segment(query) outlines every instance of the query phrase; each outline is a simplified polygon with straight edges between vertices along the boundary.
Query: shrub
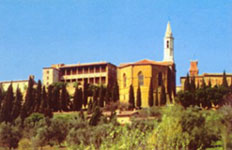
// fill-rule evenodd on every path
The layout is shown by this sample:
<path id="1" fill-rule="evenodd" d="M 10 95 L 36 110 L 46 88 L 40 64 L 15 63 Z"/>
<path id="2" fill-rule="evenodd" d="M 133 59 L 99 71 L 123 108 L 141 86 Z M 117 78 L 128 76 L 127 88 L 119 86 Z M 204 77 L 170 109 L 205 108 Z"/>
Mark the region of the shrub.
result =
<path id="1" fill-rule="evenodd" d="M 219 140 L 218 132 L 212 128 L 216 126 L 210 128 L 208 124 L 212 124 L 216 122 L 213 120 L 209 119 L 214 117 L 214 113 L 210 118 L 208 114 L 203 112 L 197 107 L 190 107 L 186 110 L 180 106 L 175 105 L 173 106 L 164 107 L 163 111 L 162 120 L 154 130 L 152 135 L 149 141 L 149 146 L 156 149 L 167 149 L 171 150 L 182 149 L 206 149 L 207 147 L 211 147 L 213 143 Z"/>
<path id="2" fill-rule="evenodd" d="M 5 123 L 1 123 L 3 124 L 0 124 L 0 145 L 4 147 L 8 147 L 9 149 L 13 148 L 17 148 L 18 147 L 18 143 L 21 138 L 21 134 L 18 128 L 13 126 L 13 125 Z"/>

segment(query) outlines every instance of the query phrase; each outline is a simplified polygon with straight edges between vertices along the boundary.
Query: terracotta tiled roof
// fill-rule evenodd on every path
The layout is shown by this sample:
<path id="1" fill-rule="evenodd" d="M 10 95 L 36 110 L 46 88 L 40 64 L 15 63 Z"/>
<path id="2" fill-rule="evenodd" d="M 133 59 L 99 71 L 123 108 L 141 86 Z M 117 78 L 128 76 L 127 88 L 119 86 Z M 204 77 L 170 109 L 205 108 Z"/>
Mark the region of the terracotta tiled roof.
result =
<path id="1" fill-rule="evenodd" d="M 109 64 L 114 66 L 117 67 L 115 65 L 109 62 L 95 62 L 91 63 L 84 63 L 70 64 L 55 64 L 50 67 L 45 67 L 42 69 L 49 69 L 54 68 L 52 69 L 57 68 L 57 69 L 64 68 L 79 67 L 87 66 L 100 65 L 105 65 Z"/>
<path id="2" fill-rule="evenodd" d="M 137 61 L 139 62 L 131 63 L 120 64 L 119 67 L 120 68 L 132 65 L 159 65 L 166 66 L 173 65 L 173 62 L 159 62 L 146 59 L 142 59 L 144 60 Z"/>
<path id="3" fill-rule="evenodd" d="M 195 76 L 195 78 L 199 78 L 208 77 L 223 77 L 223 73 L 203 73 L 203 74 Z M 232 77 L 232 73 L 226 73 L 227 78 L 228 77 Z M 187 76 L 183 76 L 179 78 L 184 79 L 187 78 L 185 77 Z"/>

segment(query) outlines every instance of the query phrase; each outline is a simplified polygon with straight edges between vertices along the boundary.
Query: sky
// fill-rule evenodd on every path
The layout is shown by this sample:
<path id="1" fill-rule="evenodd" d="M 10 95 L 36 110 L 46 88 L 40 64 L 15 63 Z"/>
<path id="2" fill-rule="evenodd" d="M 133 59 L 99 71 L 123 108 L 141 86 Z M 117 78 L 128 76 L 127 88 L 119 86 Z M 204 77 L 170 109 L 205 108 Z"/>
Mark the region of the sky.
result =
<path id="1" fill-rule="evenodd" d="M 167 23 L 170 22 L 174 38 L 174 57 L 176 65 L 177 76 L 176 80 L 178 85 L 180 80 L 180 76 L 185 76 L 189 70 L 190 60 L 198 60 L 199 73 L 220 73 L 225 70 L 228 74 L 232 72 L 232 0 L 164 0 L 0 0 L 0 81 L 27 79 L 30 74 L 34 74 L 37 80 L 42 78 L 42 68 L 51 66 L 53 64 L 63 63 L 68 64 L 96 62 L 103 61 L 110 62 L 118 66 L 120 63 L 135 62 L 144 59 L 159 61 L 163 61 L 163 41 Z"/>

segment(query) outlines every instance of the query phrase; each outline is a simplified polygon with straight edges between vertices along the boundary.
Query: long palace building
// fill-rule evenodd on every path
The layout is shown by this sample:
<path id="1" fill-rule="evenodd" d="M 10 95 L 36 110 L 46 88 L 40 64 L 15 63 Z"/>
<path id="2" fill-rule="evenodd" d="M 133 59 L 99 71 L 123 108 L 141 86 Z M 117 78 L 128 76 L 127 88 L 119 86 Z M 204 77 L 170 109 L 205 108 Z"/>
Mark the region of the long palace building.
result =
<path id="1" fill-rule="evenodd" d="M 90 84 L 94 84 L 111 85 L 116 81 L 117 73 L 117 67 L 114 65 L 108 62 L 97 62 L 95 63 L 72 64 L 68 65 L 63 64 L 59 64 L 51 65 L 51 67 L 44 67 L 43 70 L 43 84 L 46 86 L 50 85 L 56 82 L 73 83 L 83 84 L 85 82 L 84 81 Z"/>

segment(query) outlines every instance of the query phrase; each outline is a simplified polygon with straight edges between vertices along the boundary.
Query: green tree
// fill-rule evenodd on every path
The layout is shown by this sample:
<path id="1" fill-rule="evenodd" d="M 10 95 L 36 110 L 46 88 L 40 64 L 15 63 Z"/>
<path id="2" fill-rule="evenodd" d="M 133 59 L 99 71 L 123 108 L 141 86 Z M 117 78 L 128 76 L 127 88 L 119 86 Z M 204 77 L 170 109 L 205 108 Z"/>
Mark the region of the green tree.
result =
<path id="1" fill-rule="evenodd" d="M 88 110 L 87 111 L 89 114 L 92 113 L 93 109 L 93 102 L 92 98 L 91 98 L 88 104 Z"/>
<path id="2" fill-rule="evenodd" d="M 90 119 L 89 124 L 89 125 L 94 126 L 96 126 L 100 120 L 100 119 L 102 115 L 102 113 L 99 107 L 97 107 L 99 106 L 95 107 L 95 109 Z"/>
<path id="3" fill-rule="evenodd" d="M 155 106 L 160 106 L 160 102 L 158 92 L 158 88 L 156 88 L 155 103 Z"/>
<path id="4" fill-rule="evenodd" d="M 47 104 L 47 109 L 49 109 L 53 110 L 54 105 L 52 104 L 54 104 L 53 101 L 53 87 L 54 86 L 50 85 L 48 87 L 47 97 L 47 101 L 48 105 Z"/>
<path id="5" fill-rule="evenodd" d="M 151 78 L 150 83 L 149 89 L 148 102 L 149 106 L 152 107 L 154 105 L 154 101 L 153 90 L 153 85 L 152 80 Z"/>
<path id="6" fill-rule="evenodd" d="M 204 78 L 202 80 L 202 84 L 201 86 L 204 90 L 206 88 L 206 84 Z"/>
<path id="7" fill-rule="evenodd" d="M 35 96 L 33 87 L 34 85 L 34 80 L 30 77 L 28 82 L 28 86 L 25 98 L 25 104 L 24 102 L 23 106 L 26 111 L 26 117 L 30 115 L 34 110 L 34 108 Z"/>
<path id="8" fill-rule="evenodd" d="M 191 150 L 204 150 L 208 148 L 212 147 L 212 144 L 219 140 L 220 135 L 217 130 L 218 126 L 215 124 L 220 121 L 218 116 L 214 115 L 214 111 L 207 111 L 206 113 L 202 111 L 197 107 L 190 107 L 184 110 L 180 105 L 175 105 L 171 107 L 165 107 L 162 111 L 162 122 L 158 123 L 152 134 L 153 135 L 149 139 L 148 145 L 152 144 L 151 145 L 151 149 L 178 150 L 186 149 Z M 189 92 L 188 90 L 184 92 Z M 218 147 L 215 148 L 218 149 Z"/>
<path id="9" fill-rule="evenodd" d="M 94 106 L 98 106 L 99 104 L 99 99 L 98 101 L 99 98 L 99 94 L 98 96 L 99 91 L 98 93 L 99 89 L 97 88 L 96 88 L 93 93 L 93 104 Z"/>
<path id="10" fill-rule="evenodd" d="M 178 92 L 176 99 L 178 103 L 179 102 L 182 106 L 186 107 L 190 107 L 188 106 L 193 105 L 192 102 L 193 97 L 193 93 L 189 91 L 182 91 Z"/>
<path id="11" fill-rule="evenodd" d="M 103 86 L 101 86 L 99 92 L 99 105 L 100 107 L 104 107 L 104 90 Z"/>
<path id="12" fill-rule="evenodd" d="M 79 92 L 78 97 L 79 101 L 77 107 L 78 105 L 78 110 L 81 110 L 82 109 L 83 101 L 83 92 L 81 87 L 78 91 Z"/>
<path id="13" fill-rule="evenodd" d="M 104 99 L 107 105 L 108 104 L 111 102 L 111 91 L 109 87 L 110 86 L 107 86 L 105 95 Z"/>
<path id="14" fill-rule="evenodd" d="M 53 92 L 53 97 L 52 95 L 53 101 L 52 99 L 53 104 L 53 108 L 55 112 L 59 111 L 60 109 L 61 104 L 59 98 L 60 100 L 60 88 L 55 86 L 54 85 Z"/>
<path id="15" fill-rule="evenodd" d="M 222 87 L 223 86 L 225 87 L 228 88 L 228 83 L 226 77 L 226 72 L 224 70 L 223 75 Z"/>
<path id="16" fill-rule="evenodd" d="M 0 111 L 1 109 L 2 102 L 4 98 L 4 96 L 3 92 L 0 86 Z"/>
<path id="17" fill-rule="evenodd" d="M 119 87 L 117 81 L 115 81 L 113 89 L 112 98 L 113 101 L 115 102 L 119 100 Z"/>
<path id="18" fill-rule="evenodd" d="M 134 86 L 130 85 L 129 96 L 129 109 L 132 109 L 132 111 L 135 107 L 135 103 L 134 92 L 133 87 Z"/>
<path id="19" fill-rule="evenodd" d="M 14 121 L 20 114 L 21 109 L 22 105 L 23 97 L 21 92 L 19 88 L 17 88 L 16 92 L 16 96 L 14 101 L 13 104 L 12 115 Z"/>
<path id="20" fill-rule="evenodd" d="M 7 147 L 11 150 L 12 148 L 14 149 L 18 147 L 18 143 L 21 138 L 21 133 L 18 128 L 11 125 L 9 124 L 4 123 L 0 124 L 0 146 Z"/>
<path id="21" fill-rule="evenodd" d="M 184 89 L 185 91 L 189 91 L 191 89 L 190 82 L 189 74 L 187 73 L 186 79 L 184 83 Z"/>
<path id="22" fill-rule="evenodd" d="M 210 79 L 209 78 L 208 87 L 212 87 L 212 84 Z"/>
<path id="23" fill-rule="evenodd" d="M 82 106 L 82 89 L 81 88 L 79 89 L 76 87 L 74 95 L 73 105 L 75 106 L 73 106 L 74 110 L 78 111 L 81 110 Z"/>
<path id="24" fill-rule="evenodd" d="M 137 102 L 136 100 L 136 105 L 140 110 L 141 106 L 141 91 L 140 86 L 138 86 L 137 93 L 137 100 L 136 98 Z"/>
<path id="25" fill-rule="evenodd" d="M 60 99 L 61 103 L 61 110 L 66 111 L 68 111 L 69 97 L 68 93 L 66 89 L 66 87 L 64 84 L 62 87 L 61 93 L 61 97 L 60 95 L 61 101 Z"/>
<path id="26" fill-rule="evenodd" d="M 161 105 L 165 105 L 167 101 L 165 88 L 166 87 L 162 86 L 161 91 L 161 96 L 160 97 L 161 101 Z"/>
<path id="27" fill-rule="evenodd" d="M 35 112 L 38 112 L 40 108 L 41 103 L 42 91 L 42 85 L 40 80 L 39 79 L 37 86 L 35 98 L 36 99 L 35 104 Z"/>
<path id="28" fill-rule="evenodd" d="M 199 82 L 198 80 L 196 89 L 199 89 L 200 87 Z"/>
<path id="29" fill-rule="evenodd" d="M 12 108 L 14 100 L 14 97 L 12 85 L 11 83 L 10 86 L 8 88 L 5 98 L 3 99 L 2 108 L 0 111 L 0 122 L 12 122 L 13 119 L 11 113 L 12 115 L 12 109 L 14 108 Z"/>
<path id="30" fill-rule="evenodd" d="M 72 102 L 73 106 L 72 107 L 74 111 L 77 111 L 78 109 L 77 104 L 78 106 L 78 87 L 75 87 L 75 90 L 73 98 L 73 104 Z"/>
<path id="31" fill-rule="evenodd" d="M 45 109 L 48 107 L 47 96 L 46 90 L 45 86 L 43 86 L 42 93 L 42 99 L 40 108 L 39 112 L 41 113 L 45 113 Z"/>
<path id="32" fill-rule="evenodd" d="M 190 86 L 190 90 L 194 92 L 196 89 L 195 81 L 195 77 L 192 77 L 191 80 Z"/>
<path id="33" fill-rule="evenodd" d="M 88 101 L 88 95 L 89 97 L 88 90 L 88 84 L 86 80 L 84 80 L 83 91 L 83 103 L 84 107 L 86 107 L 88 102 L 87 99 Z"/>

